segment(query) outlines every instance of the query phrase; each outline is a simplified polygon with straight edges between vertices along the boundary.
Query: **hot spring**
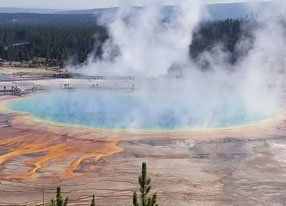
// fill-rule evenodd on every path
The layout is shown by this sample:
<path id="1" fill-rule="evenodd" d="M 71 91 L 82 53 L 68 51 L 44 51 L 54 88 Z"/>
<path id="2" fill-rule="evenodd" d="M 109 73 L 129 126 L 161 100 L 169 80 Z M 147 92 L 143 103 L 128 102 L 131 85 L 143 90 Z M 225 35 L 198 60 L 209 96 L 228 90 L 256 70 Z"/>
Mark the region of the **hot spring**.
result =
<path id="1" fill-rule="evenodd" d="M 143 91 L 128 92 L 118 91 L 101 91 L 93 89 L 80 90 L 59 90 L 42 93 L 10 101 L 6 106 L 11 110 L 29 113 L 32 117 L 44 120 L 71 125 L 78 125 L 104 129 L 133 130 L 185 130 L 215 128 L 221 128 L 235 126 L 239 126 L 254 123 L 273 116 L 273 114 L 261 113 L 257 111 L 250 110 L 243 100 L 238 97 L 228 95 L 227 98 L 222 95 L 215 94 L 207 97 L 198 97 L 184 91 Z"/>

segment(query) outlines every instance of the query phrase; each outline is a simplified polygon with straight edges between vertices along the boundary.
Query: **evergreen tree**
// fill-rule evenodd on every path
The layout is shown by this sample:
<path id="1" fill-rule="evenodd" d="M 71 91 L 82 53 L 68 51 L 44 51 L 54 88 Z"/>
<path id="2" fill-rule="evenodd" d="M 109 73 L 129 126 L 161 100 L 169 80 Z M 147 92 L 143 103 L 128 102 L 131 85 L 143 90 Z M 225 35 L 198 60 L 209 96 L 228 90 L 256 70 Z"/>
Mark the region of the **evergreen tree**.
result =
<path id="1" fill-rule="evenodd" d="M 102 46 L 108 37 L 108 33 L 106 28 L 95 23 L 91 24 L 76 24 L 78 23 L 70 24 L 53 25 L 47 24 L 33 25 L 29 24 L 25 25 L 18 24 L 12 25 L 9 24 L 1 25 L 1 13 L 0 15 L 0 57 L 8 61 L 29 61 L 35 58 L 43 58 L 47 59 L 46 66 L 53 66 L 56 62 L 56 66 L 63 66 L 65 61 L 73 60 L 76 63 L 82 63 L 87 59 L 89 54 L 94 50 L 94 45 L 97 45 L 96 51 L 96 58 L 100 57 L 101 53 L 97 52 L 102 50 Z M 95 34 L 99 38 L 94 38 Z"/>
<path id="2" fill-rule="evenodd" d="M 137 192 L 134 192 L 133 195 L 133 206 L 139 206 L 139 204 L 137 196 Z"/>
<path id="3" fill-rule="evenodd" d="M 89 206 L 95 206 L 96 205 L 95 202 L 95 197 L 94 194 L 91 202 L 91 205 Z"/>
<path id="4" fill-rule="evenodd" d="M 57 187 L 57 191 L 56 198 L 53 198 L 51 201 L 50 206 L 67 206 L 68 204 L 69 199 L 67 196 L 64 201 L 63 198 L 61 194 L 61 187 Z"/>
<path id="5" fill-rule="evenodd" d="M 52 199 L 51 200 L 50 206 L 56 206 L 56 202 L 54 198 Z"/>
<path id="6" fill-rule="evenodd" d="M 141 203 L 140 205 L 138 199 L 136 191 L 133 194 L 133 206 L 158 206 L 157 199 L 157 194 L 155 193 L 151 196 L 153 197 L 148 197 L 148 193 L 150 192 L 151 188 L 151 177 L 150 179 L 147 175 L 147 167 L 145 162 L 143 162 L 142 165 L 142 169 L 141 174 L 138 178 L 138 180 L 140 187 L 140 199 Z"/>
<path id="7" fill-rule="evenodd" d="M 148 202 L 147 206 L 158 206 L 157 199 L 157 194 L 155 193 L 152 195 L 153 196 L 148 198 Z"/>

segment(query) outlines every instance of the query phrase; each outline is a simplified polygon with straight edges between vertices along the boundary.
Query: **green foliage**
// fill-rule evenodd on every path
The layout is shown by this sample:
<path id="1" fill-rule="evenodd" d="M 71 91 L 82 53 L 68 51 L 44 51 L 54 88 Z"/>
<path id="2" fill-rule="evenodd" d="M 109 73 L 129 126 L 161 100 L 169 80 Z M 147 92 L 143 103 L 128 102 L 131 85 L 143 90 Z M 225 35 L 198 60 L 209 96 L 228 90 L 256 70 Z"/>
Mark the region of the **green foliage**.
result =
<path id="1" fill-rule="evenodd" d="M 82 25 L 78 24 L 72 25 L 67 24 L 67 25 L 0 25 L 0 57 L 9 61 L 16 61 L 20 62 L 33 60 L 36 57 L 47 58 L 47 64 L 55 64 L 60 65 L 64 61 L 72 60 L 74 63 L 83 62 L 87 59 L 88 54 L 94 51 L 95 57 L 100 57 L 102 50 L 102 45 L 108 37 L 107 30 L 102 26 L 87 24 Z"/>
<path id="2" fill-rule="evenodd" d="M 94 194 L 92 198 L 91 205 L 89 206 L 95 206 L 96 205 L 95 202 L 95 198 Z"/>
<path id="3" fill-rule="evenodd" d="M 69 25 L 95 25 L 96 23 L 96 16 L 92 14 L 64 14 L 66 15 L 58 14 L 49 14 L 27 13 L 0 13 L 0 26 L 5 25 L 37 25 L 56 25 L 60 26 Z"/>
<path id="4" fill-rule="evenodd" d="M 133 206 L 139 206 L 138 197 L 137 196 L 137 192 L 134 192 L 133 195 Z"/>
<path id="5" fill-rule="evenodd" d="M 146 205 L 151 206 L 158 206 L 157 199 L 157 194 L 155 193 L 151 196 L 153 197 L 149 197 L 148 200 L 148 204 Z"/>
<path id="6" fill-rule="evenodd" d="M 67 197 L 64 199 L 61 194 L 61 187 L 57 187 L 57 191 L 56 198 L 51 199 L 51 201 L 50 206 L 67 206 L 68 204 L 69 198 Z"/>
<path id="7" fill-rule="evenodd" d="M 56 202 L 54 198 L 52 199 L 51 200 L 50 206 L 56 206 Z"/>
<path id="8" fill-rule="evenodd" d="M 142 165 L 141 175 L 139 175 L 138 180 L 140 187 L 140 199 L 141 203 L 140 205 L 138 199 L 136 191 L 133 194 L 133 206 L 158 206 L 157 199 L 157 195 L 156 193 L 151 196 L 153 197 L 148 197 L 148 193 L 150 192 L 151 188 L 151 177 L 150 179 L 147 175 L 147 166 L 145 162 L 143 162 Z"/>
<path id="9" fill-rule="evenodd" d="M 224 20 L 218 21 L 213 21 L 202 23 L 197 29 L 193 36 L 192 42 L 190 46 L 190 53 L 191 57 L 195 60 L 201 56 L 199 55 L 206 51 L 210 51 L 216 48 L 218 45 L 221 46 L 224 51 L 229 54 L 228 62 L 232 64 L 236 63 L 239 59 L 245 55 L 245 52 L 244 54 L 237 50 L 237 47 L 241 40 L 248 39 L 249 43 L 248 48 L 244 48 L 246 53 L 252 48 L 253 40 L 252 31 L 256 28 L 257 24 L 254 20 L 238 19 L 235 20 L 231 19 Z M 203 62 L 206 64 L 203 66 L 208 67 L 207 62 Z"/>
<path id="10" fill-rule="evenodd" d="M 11 14 L 0 14 L 0 57 L 9 61 L 26 61 L 33 60 L 34 57 L 38 57 L 47 58 L 48 66 L 63 66 L 63 62 L 71 60 L 71 63 L 80 63 L 84 62 L 92 51 L 95 58 L 101 58 L 102 54 L 102 48 L 105 41 L 109 38 L 107 30 L 105 27 L 97 25 L 92 16 L 66 15 Z M 252 46 L 252 32 L 256 25 L 255 21 L 242 19 L 236 20 L 228 19 L 221 21 L 215 21 L 205 22 L 198 26 L 193 36 L 190 46 L 190 58 L 197 60 L 203 52 L 213 50 L 219 43 L 229 55 L 229 63 L 235 63 L 241 56 L 245 55 Z M 240 53 L 236 48 L 241 39 L 249 39 L 249 48 L 246 49 L 246 53 Z M 23 19 L 26 23 L 11 24 L 11 19 Z M 205 68 L 208 66 L 208 62 L 203 62 Z M 28 43 L 26 44 L 16 44 L 18 43 Z"/>

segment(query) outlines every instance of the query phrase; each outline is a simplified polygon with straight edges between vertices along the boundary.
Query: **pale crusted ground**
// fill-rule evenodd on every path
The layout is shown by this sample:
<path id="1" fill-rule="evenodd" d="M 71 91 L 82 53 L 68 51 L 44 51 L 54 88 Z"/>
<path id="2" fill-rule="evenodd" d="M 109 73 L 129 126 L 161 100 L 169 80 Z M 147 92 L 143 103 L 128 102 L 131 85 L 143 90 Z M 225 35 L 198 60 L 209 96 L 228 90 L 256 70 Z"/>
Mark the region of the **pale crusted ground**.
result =
<path id="1" fill-rule="evenodd" d="M 17 67 L 13 67 L 1 66 L 0 69 L 0 74 L 6 74 L 13 75 L 11 74 L 18 75 L 26 75 L 33 74 L 31 75 L 42 74 L 52 74 L 56 72 L 49 70 L 51 69 L 39 68 L 29 68 Z"/>
<path id="2" fill-rule="evenodd" d="M 286 142 L 286 137 L 276 137 L 274 138 L 253 140 L 227 139 L 216 141 L 209 141 L 177 140 L 161 139 L 130 141 L 123 141 L 118 144 L 124 148 L 123 152 L 103 158 L 98 162 L 92 173 L 80 178 L 73 178 L 64 180 L 48 178 L 22 180 L 2 180 L 0 185 L 1 205 L 30 205 L 41 204 L 43 183 L 45 187 L 45 200 L 49 199 L 53 194 L 56 185 L 61 185 L 63 189 L 71 198 L 71 205 L 88 205 L 91 195 L 95 193 L 98 205 L 131 205 L 132 191 L 138 188 L 137 181 L 137 176 L 140 171 L 140 165 L 142 161 L 147 161 L 149 173 L 153 180 L 153 191 L 158 192 L 160 204 L 173 206 L 196 205 L 206 205 L 210 206 L 223 205 L 255 205 L 285 205 L 286 183 L 285 175 L 286 171 L 285 163 L 286 158 L 280 154 L 285 152 Z M 44 172 L 44 168 L 38 172 Z"/>

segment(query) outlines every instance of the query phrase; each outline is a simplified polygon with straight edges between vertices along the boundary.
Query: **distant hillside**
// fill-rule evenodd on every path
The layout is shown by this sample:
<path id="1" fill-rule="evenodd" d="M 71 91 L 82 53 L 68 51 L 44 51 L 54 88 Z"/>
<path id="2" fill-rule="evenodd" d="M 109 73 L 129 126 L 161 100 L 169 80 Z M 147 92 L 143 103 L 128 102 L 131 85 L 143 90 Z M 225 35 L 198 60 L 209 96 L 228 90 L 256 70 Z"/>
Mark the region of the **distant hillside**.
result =
<path id="1" fill-rule="evenodd" d="M 222 4 L 210 4 L 206 6 L 206 13 L 205 17 L 210 18 L 214 20 L 223 20 L 229 18 L 235 19 L 239 18 L 243 18 L 247 15 L 250 16 L 256 13 L 256 12 L 249 9 L 249 3 L 226 3 Z M 31 13 L 46 14 L 69 15 L 89 15 L 98 16 L 102 15 L 106 13 L 111 14 L 111 16 L 115 14 L 118 8 L 114 7 L 114 8 L 91 9 L 81 10 L 76 10 L 64 11 L 44 9 L 30 9 L 8 8 L 0 8 L 0 13 L 11 13 L 9 14 L 18 13 Z M 175 6 L 163 6 L 162 9 L 166 16 L 167 16 L 174 10 Z M 271 4 L 275 4 L 272 2 L 260 2 L 258 3 L 254 3 L 258 6 L 263 7 L 267 7 Z M 65 19 L 64 17 L 56 16 L 48 16 L 51 18 L 55 18 L 59 21 L 61 18 Z M 134 10 L 140 10 L 140 7 L 133 7 Z M 25 19 L 21 19 L 15 18 L 19 21 L 27 21 Z M 1 18 L 0 21 L 4 22 Z M 26 17 L 29 18 L 29 16 Z M 80 17 L 81 18 L 84 16 Z"/>
<path id="2" fill-rule="evenodd" d="M 119 9 L 115 7 L 112 8 L 105 8 L 93 9 L 79 10 L 75 10 L 61 11 L 55 13 L 57 14 L 102 14 L 106 12 L 114 12 L 114 13 Z"/>
<path id="3" fill-rule="evenodd" d="M 18 8 L 4 7 L 0 7 L 0 13 L 34 13 L 47 14 L 52 13 L 61 12 L 61 10 L 45 9 L 34 9 Z"/>
<path id="4" fill-rule="evenodd" d="M 220 20 L 230 18 L 234 19 L 239 18 L 243 18 L 247 15 L 250 15 L 250 11 L 251 12 L 248 8 L 248 4 L 246 3 L 229 3 L 227 4 L 214 4 L 208 5 L 206 9 L 212 19 Z"/>
<path id="5" fill-rule="evenodd" d="M 280 0 L 268 0 L 270 1 L 266 1 L 247 3 L 234 3 L 216 4 L 212 4 L 208 5 L 207 10 L 212 19 L 217 20 L 221 20 L 229 18 L 235 19 L 236 18 L 243 18 L 246 16 L 260 15 L 259 14 L 258 10 L 267 8 L 271 8 L 273 9 L 283 1 Z M 254 9 L 254 5 L 255 7 L 257 9 Z"/>
<path id="6" fill-rule="evenodd" d="M 243 18 L 247 15 L 250 15 L 251 11 L 248 10 L 248 4 L 246 3 L 229 3 L 227 4 L 213 4 L 207 5 L 206 10 L 208 14 L 212 19 L 219 20 L 230 18 Z M 106 8 L 104 9 L 96 9 L 80 10 L 76 10 L 57 12 L 60 14 L 88 14 L 101 15 L 107 12 L 111 13 L 115 13 L 117 10 L 117 8 Z M 175 7 L 176 6 L 165 6 L 163 9 L 165 14 L 168 15 L 169 12 L 170 14 Z M 140 7 L 134 7 L 134 9 L 140 9 Z M 262 3 L 260 4 L 264 4 L 266 3 Z"/>

